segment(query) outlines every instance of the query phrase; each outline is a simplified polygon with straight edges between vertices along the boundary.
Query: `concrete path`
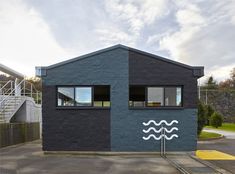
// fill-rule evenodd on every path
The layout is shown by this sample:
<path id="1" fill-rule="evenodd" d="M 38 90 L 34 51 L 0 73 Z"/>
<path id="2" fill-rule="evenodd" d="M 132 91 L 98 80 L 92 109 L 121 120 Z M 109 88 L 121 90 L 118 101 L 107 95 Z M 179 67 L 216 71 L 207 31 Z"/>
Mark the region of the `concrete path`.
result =
<path id="1" fill-rule="evenodd" d="M 145 173 L 152 174 L 175 174 L 180 173 L 174 165 L 167 160 L 163 158 L 158 155 L 129 155 L 121 156 L 123 155 L 115 156 L 91 156 L 67 155 L 63 154 L 57 155 L 44 155 L 41 149 L 41 141 L 35 141 L 28 143 L 24 144 L 0 149 L 0 173 L 3 174 L 49 174 L 118 174 L 141 174 Z M 178 163 L 182 167 L 186 169 L 192 174 L 205 173 L 203 174 L 216 173 L 213 169 L 193 159 L 188 155 L 188 154 L 184 153 L 180 155 L 167 155 L 169 159 L 170 159 Z"/>
<path id="2" fill-rule="evenodd" d="M 203 131 L 216 133 L 221 134 L 225 136 L 225 138 L 230 139 L 235 139 L 235 132 L 229 131 L 220 130 L 212 129 L 204 128 Z"/>

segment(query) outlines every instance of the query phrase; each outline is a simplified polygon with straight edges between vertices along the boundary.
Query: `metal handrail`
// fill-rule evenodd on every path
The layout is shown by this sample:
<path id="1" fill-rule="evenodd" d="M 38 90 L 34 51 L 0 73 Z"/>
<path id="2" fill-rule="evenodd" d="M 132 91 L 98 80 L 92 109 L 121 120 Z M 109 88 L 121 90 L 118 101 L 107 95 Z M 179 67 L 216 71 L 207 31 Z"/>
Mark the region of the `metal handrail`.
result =
<path id="1" fill-rule="evenodd" d="M 7 96 L 3 98 L 0 102 L 1 111 L 0 112 L 3 112 L 5 107 L 9 105 L 6 104 L 8 104 L 6 100 L 15 93 L 15 92 L 17 88 L 18 87 L 22 85 L 23 82 L 23 86 L 24 87 L 20 88 L 20 91 L 24 90 L 23 91 L 24 96 L 23 94 L 24 97 L 26 94 L 26 89 L 28 88 L 25 88 L 26 83 L 30 84 L 31 85 L 30 94 L 31 98 L 33 94 L 33 88 L 35 89 L 37 93 L 36 92 L 37 96 L 37 99 L 36 99 L 38 103 L 38 91 L 32 83 L 28 82 L 24 79 L 18 84 L 17 85 L 12 91 L 11 89 L 11 91 Z M 3 105 L 4 102 L 4 107 Z"/>
<path id="2" fill-rule="evenodd" d="M 13 81 L 12 80 L 8 80 L 10 81 L 6 81 L 8 82 L 6 83 L 0 88 L 0 92 L 4 94 L 4 92 L 3 91 L 6 86 L 10 83 L 11 83 L 11 86 L 10 91 L 12 89 L 12 85 Z M 8 88 L 6 93 L 10 90 Z"/>
<path id="3" fill-rule="evenodd" d="M 17 83 L 17 86 L 5 97 L 0 101 L 0 106 L 2 106 L 2 103 L 7 99 L 13 94 L 14 91 L 15 93 L 16 88 L 22 84 L 25 80 L 24 78 L 18 85 Z"/>

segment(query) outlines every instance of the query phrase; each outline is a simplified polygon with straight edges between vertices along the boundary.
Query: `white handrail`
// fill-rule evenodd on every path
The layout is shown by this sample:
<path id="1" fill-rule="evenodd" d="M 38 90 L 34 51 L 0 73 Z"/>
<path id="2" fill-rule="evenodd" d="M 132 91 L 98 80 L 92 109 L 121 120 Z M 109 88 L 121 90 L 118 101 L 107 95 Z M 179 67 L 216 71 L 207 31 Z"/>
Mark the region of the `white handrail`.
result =
<path id="1" fill-rule="evenodd" d="M 6 83 L 0 88 L 0 92 L 4 94 L 3 91 L 6 86 L 10 83 L 11 83 L 11 88 L 9 89 L 12 89 L 12 85 L 13 81 L 12 80 L 8 80 L 10 81 L 6 81 L 8 82 Z M 9 90 L 8 88 L 7 93 Z"/>
<path id="2" fill-rule="evenodd" d="M 17 86 L 5 97 L 0 101 L 0 105 L 2 108 L 2 103 L 11 96 L 16 89 L 18 87 L 24 82 L 24 78 L 18 85 L 17 83 Z"/>

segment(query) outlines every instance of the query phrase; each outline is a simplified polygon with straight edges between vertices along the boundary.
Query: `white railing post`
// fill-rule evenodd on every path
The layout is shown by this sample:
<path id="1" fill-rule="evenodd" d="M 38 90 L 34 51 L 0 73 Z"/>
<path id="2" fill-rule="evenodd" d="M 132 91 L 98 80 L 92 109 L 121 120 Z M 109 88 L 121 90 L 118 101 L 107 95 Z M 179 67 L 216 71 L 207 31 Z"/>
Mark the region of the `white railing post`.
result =
<path id="1" fill-rule="evenodd" d="M 36 91 L 36 101 L 38 105 L 38 91 Z"/>
<path id="2" fill-rule="evenodd" d="M 30 88 L 31 92 L 31 98 L 32 96 L 32 92 L 33 90 L 32 83 L 30 83 L 31 85 L 31 90 Z"/>
<path id="3" fill-rule="evenodd" d="M 25 95 L 25 84 L 26 84 L 24 79 L 23 89 L 24 93 L 24 97 Z"/>
<path id="4" fill-rule="evenodd" d="M 11 81 L 10 94 L 12 92 L 13 88 L 13 81 Z"/>

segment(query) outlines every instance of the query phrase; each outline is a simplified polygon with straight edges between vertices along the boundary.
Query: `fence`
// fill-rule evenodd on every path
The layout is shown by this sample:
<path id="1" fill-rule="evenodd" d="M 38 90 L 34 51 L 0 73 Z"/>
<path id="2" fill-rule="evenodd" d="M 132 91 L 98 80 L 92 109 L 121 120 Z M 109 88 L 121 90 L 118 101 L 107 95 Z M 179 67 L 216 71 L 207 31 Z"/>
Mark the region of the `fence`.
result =
<path id="1" fill-rule="evenodd" d="M 36 123 L 1 123 L 0 126 L 0 148 L 3 147 L 16 144 L 22 143 L 39 139 L 40 137 L 40 123 L 38 122 L 34 122 Z"/>
<path id="2" fill-rule="evenodd" d="M 198 93 L 200 101 L 205 104 L 211 105 L 215 110 L 216 111 L 220 113 L 224 116 L 224 121 L 229 122 L 235 122 L 235 90 L 229 89 L 231 90 L 213 89 L 200 89 L 199 87 Z"/>

